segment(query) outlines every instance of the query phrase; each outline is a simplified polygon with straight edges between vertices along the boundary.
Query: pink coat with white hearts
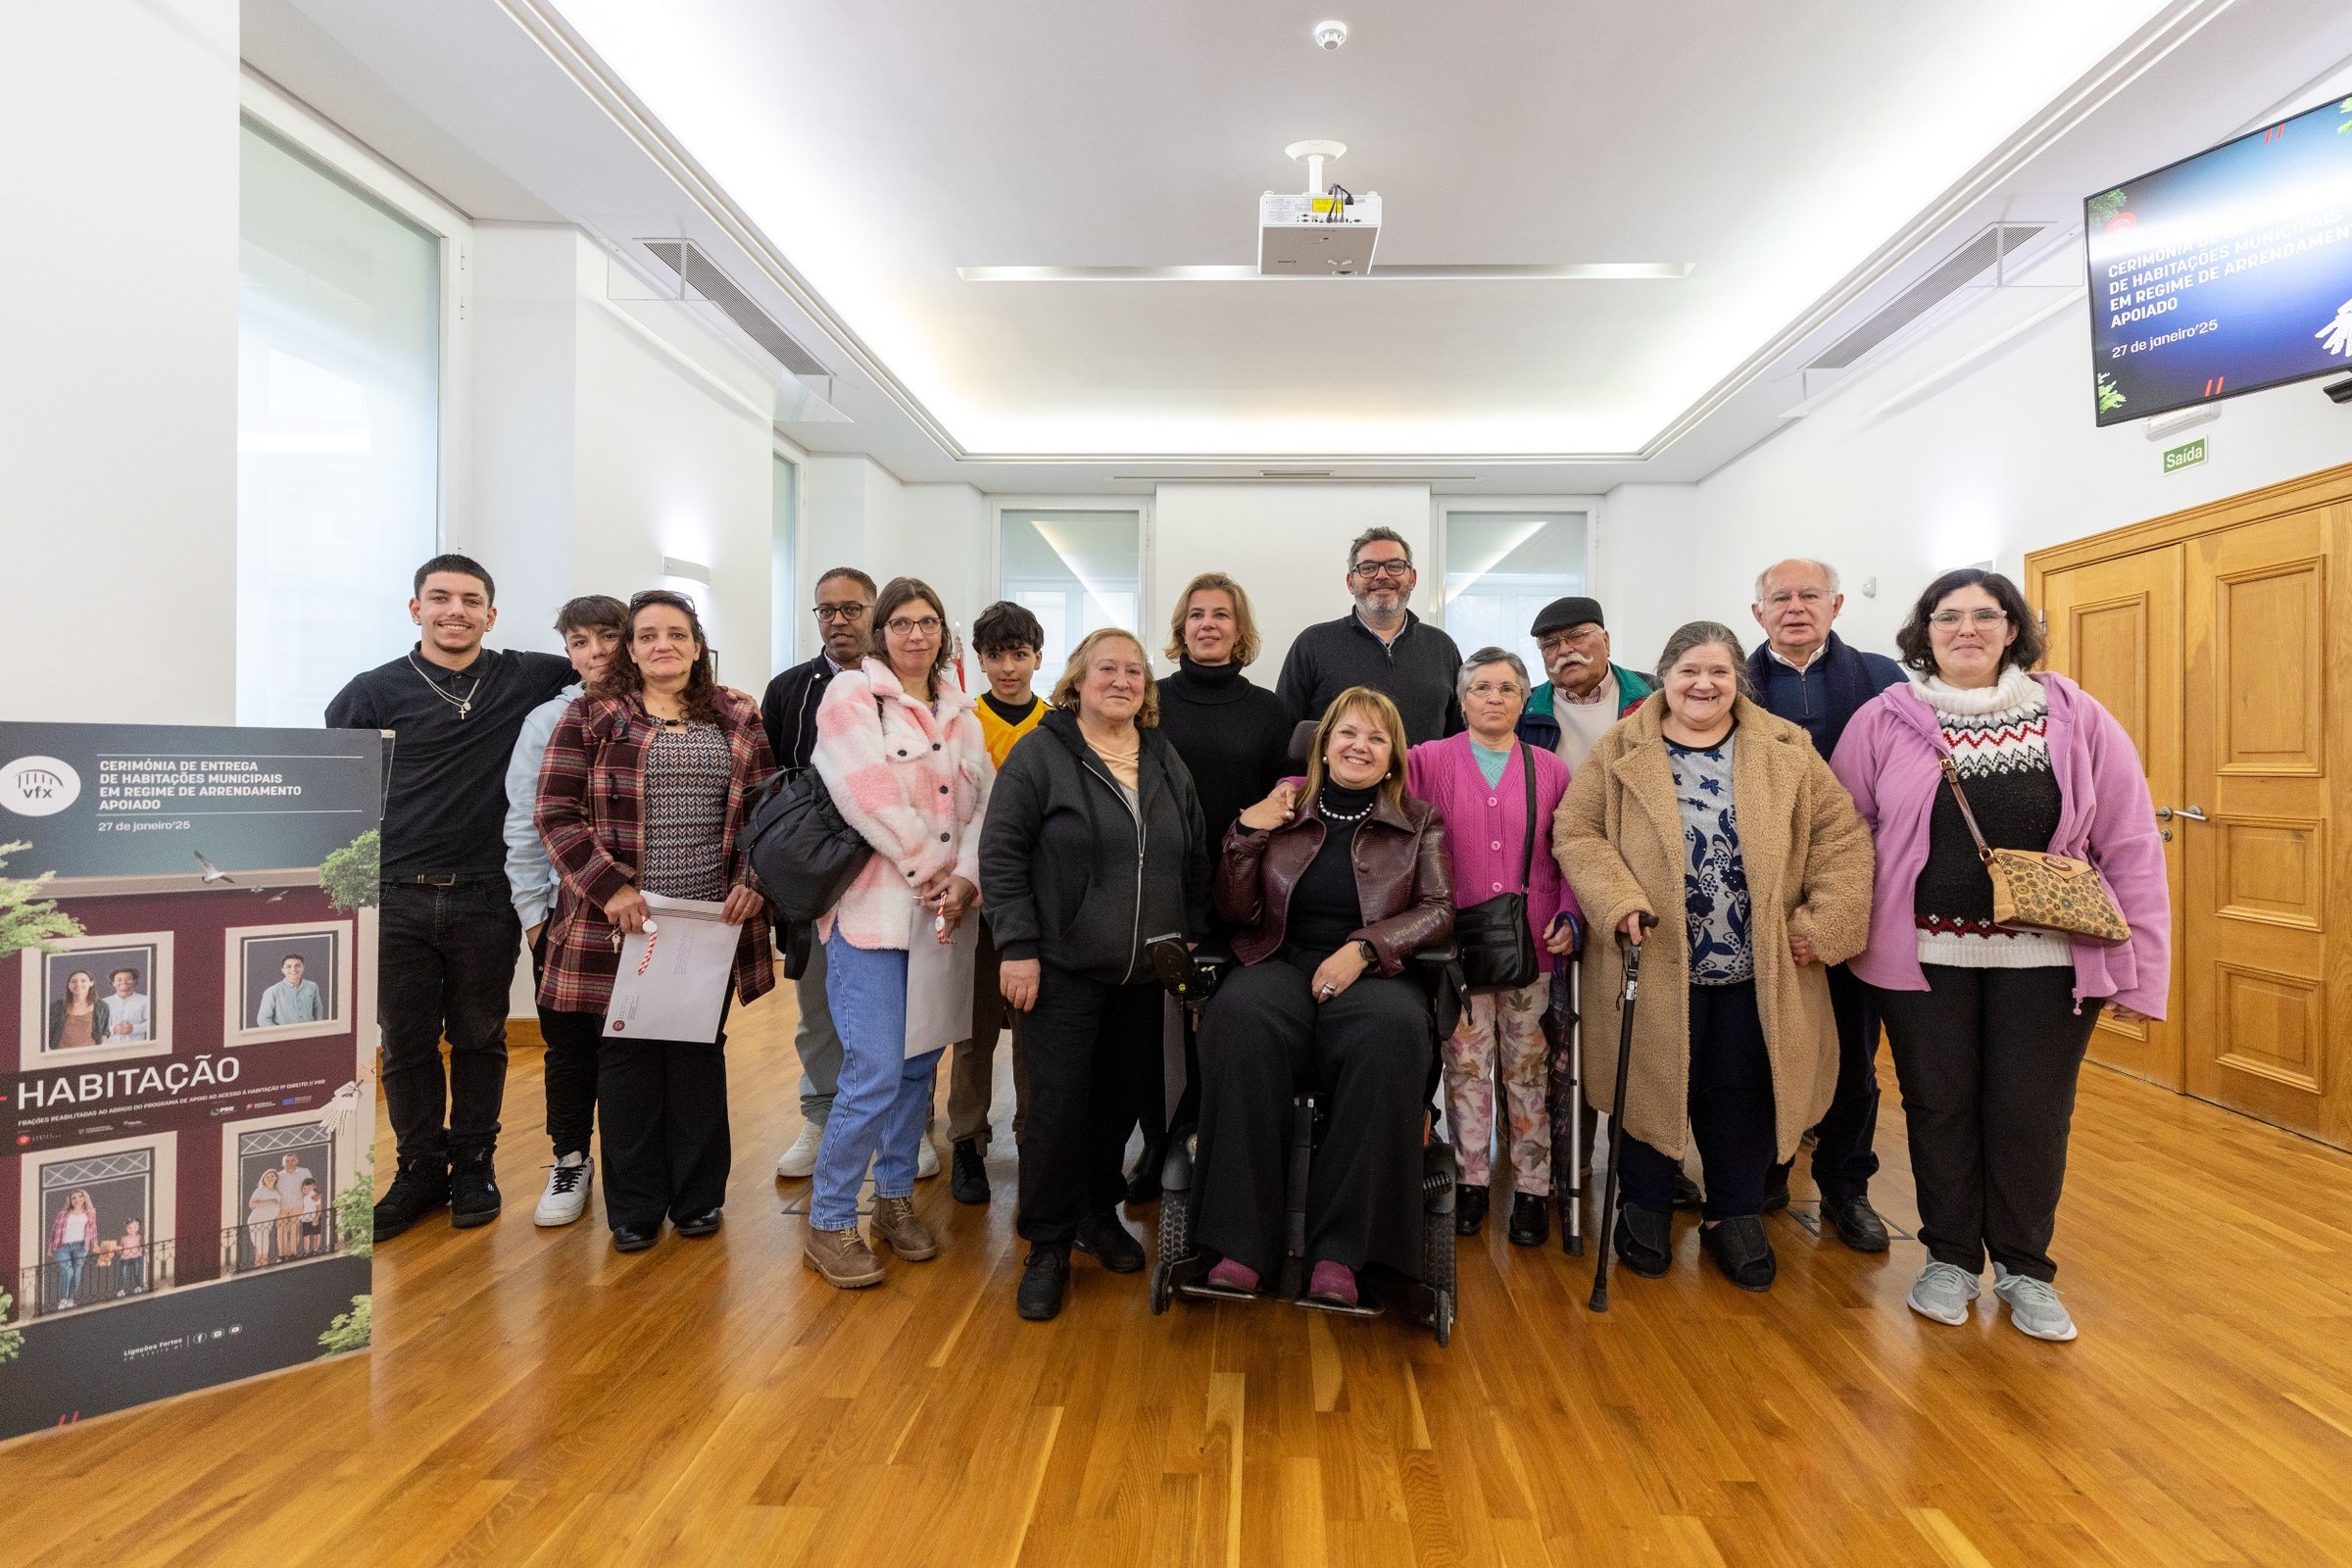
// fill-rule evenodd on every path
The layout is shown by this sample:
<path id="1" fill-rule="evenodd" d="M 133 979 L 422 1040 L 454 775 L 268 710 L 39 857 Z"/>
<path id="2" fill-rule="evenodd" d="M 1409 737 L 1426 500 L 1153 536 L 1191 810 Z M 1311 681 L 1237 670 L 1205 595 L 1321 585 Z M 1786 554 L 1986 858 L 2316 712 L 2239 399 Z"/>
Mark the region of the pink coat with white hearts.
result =
<path id="1" fill-rule="evenodd" d="M 948 669 L 938 676 L 936 710 L 907 693 L 884 662 L 871 657 L 831 680 L 818 710 L 812 763 L 844 817 L 876 851 L 832 911 L 818 922 L 818 938 L 829 939 L 837 924 L 851 945 L 863 949 L 906 949 L 916 907 L 914 890 L 938 870 L 947 870 L 978 883 L 978 844 L 993 769 L 973 701 Z"/>

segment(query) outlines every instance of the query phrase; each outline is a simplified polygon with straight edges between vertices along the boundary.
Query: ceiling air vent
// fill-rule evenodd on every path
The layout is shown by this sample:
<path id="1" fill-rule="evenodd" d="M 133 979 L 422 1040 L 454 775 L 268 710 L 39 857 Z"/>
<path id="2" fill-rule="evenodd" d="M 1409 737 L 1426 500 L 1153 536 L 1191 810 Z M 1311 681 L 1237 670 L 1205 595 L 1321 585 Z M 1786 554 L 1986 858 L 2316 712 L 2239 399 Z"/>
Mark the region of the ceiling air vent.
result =
<path id="1" fill-rule="evenodd" d="M 678 275 L 686 289 L 713 305 L 788 371 L 797 376 L 827 376 L 831 373 L 750 298 L 694 242 L 674 239 L 646 239 L 638 242 L 655 258 Z"/>
<path id="2" fill-rule="evenodd" d="M 2011 223 L 1988 226 L 1805 367 L 1809 369 L 1844 369 L 1997 264 L 2049 225 L 2040 223 Z"/>

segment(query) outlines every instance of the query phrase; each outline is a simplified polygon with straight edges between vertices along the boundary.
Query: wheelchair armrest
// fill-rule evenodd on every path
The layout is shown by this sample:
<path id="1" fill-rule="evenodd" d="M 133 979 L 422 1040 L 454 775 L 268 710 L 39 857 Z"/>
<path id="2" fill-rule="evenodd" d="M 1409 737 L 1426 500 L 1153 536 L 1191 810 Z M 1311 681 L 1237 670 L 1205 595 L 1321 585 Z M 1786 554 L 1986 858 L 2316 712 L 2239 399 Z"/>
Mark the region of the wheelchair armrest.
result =
<path id="1" fill-rule="evenodd" d="M 1408 960 L 1438 971 L 1459 959 L 1459 949 L 1448 942 L 1444 946 L 1419 949 L 1408 955 Z"/>

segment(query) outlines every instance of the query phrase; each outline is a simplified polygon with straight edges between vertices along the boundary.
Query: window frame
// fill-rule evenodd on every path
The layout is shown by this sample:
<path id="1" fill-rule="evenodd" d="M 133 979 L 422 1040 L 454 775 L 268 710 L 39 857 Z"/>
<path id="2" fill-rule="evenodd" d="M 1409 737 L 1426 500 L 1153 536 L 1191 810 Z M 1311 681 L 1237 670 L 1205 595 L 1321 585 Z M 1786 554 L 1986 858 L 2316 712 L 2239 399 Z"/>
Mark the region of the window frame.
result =
<path id="1" fill-rule="evenodd" d="M 1445 586 L 1449 572 L 1450 519 L 1453 515 L 1541 513 L 1578 513 L 1585 516 L 1583 571 L 1587 594 L 1594 594 L 1599 557 L 1600 496 L 1553 495 L 1549 496 L 1432 496 L 1431 556 L 1435 588 L 1426 608 L 1415 606 L 1424 618 L 1442 627 L 1446 626 Z"/>
<path id="2" fill-rule="evenodd" d="M 1148 657 L 1155 653 L 1150 599 L 1155 585 L 1153 496 L 1149 494 L 1070 495 L 990 495 L 986 569 L 988 604 L 1005 597 L 1003 575 L 1003 523 L 1006 513 L 1062 512 L 1087 513 L 1133 512 L 1138 517 L 1138 626 L 1129 628 L 1144 638 Z M 1059 670 L 1041 670 L 1040 679 L 1050 684 Z M 969 618 L 957 630 L 958 636 L 968 644 Z M 975 618 L 982 606 L 974 607 L 970 612 Z"/>

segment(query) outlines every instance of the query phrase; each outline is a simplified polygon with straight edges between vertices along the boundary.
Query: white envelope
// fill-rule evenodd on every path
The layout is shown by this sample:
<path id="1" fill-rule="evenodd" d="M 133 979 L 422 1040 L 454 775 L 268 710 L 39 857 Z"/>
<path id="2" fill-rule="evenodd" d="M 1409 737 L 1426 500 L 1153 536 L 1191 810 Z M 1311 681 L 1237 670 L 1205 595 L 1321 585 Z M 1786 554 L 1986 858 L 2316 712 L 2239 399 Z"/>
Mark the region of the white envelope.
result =
<path id="1" fill-rule="evenodd" d="M 918 903 L 913 913 L 909 931 L 905 1054 L 907 1060 L 967 1039 L 972 1029 L 972 995 L 977 949 L 978 910 L 968 910 L 945 943 L 937 940 L 934 911 Z"/>
<path id="2" fill-rule="evenodd" d="M 602 1035 L 606 1038 L 639 1038 L 687 1043 L 713 1043 L 717 1038 L 741 929 L 721 920 L 722 904 L 645 894 L 654 930 L 625 935 Z"/>

